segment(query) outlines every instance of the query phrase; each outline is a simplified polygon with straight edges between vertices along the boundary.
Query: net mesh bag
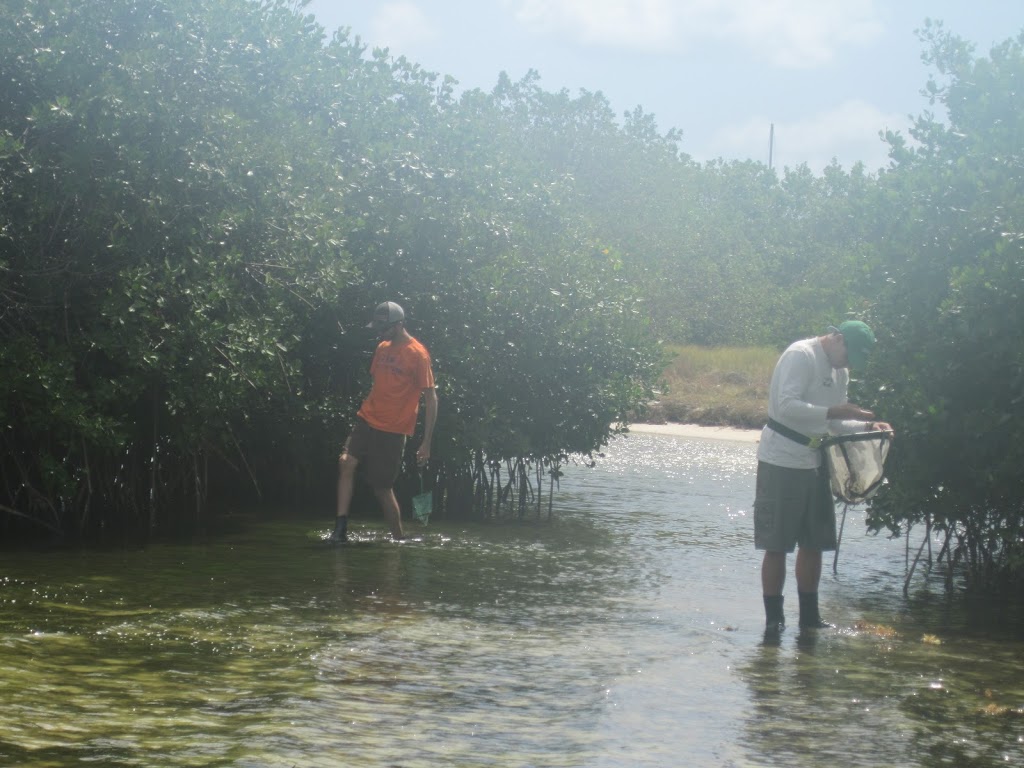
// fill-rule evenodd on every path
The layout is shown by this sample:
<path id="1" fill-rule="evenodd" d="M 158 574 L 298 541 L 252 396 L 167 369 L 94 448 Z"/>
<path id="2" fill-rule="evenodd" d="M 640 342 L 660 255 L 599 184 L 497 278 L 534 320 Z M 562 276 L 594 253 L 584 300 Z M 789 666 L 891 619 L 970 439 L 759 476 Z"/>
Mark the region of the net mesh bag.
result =
<path id="1" fill-rule="evenodd" d="M 413 510 L 413 515 L 416 520 L 423 524 L 427 524 L 433 508 L 433 491 L 425 489 L 425 471 L 417 471 L 418 491 L 412 498 Z"/>
<path id="2" fill-rule="evenodd" d="M 428 523 L 432 508 L 432 497 L 433 495 L 431 491 L 425 491 L 413 497 L 413 514 L 416 520 L 424 524 Z"/>
<path id="3" fill-rule="evenodd" d="M 887 431 L 870 431 L 830 437 L 821 443 L 827 465 L 833 494 L 840 500 L 850 504 L 864 502 L 872 497 L 884 480 L 884 466 L 892 440 L 892 433 Z"/>

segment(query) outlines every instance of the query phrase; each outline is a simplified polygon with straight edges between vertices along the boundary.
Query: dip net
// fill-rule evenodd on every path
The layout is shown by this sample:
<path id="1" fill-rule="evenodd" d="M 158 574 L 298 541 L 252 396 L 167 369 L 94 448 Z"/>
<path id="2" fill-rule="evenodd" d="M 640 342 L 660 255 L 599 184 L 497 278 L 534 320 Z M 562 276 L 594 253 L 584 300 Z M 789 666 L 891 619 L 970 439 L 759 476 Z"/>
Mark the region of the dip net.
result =
<path id="1" fill-rule="evenodd" d="M 833 560 L 833 573 L 837 571 L 838 556 L 847 510 L 850 505 L 864 502 L 872 497 L 884 481 L 884 467 L 893 436 L 889 431 L 871 431 L 830 437 L 823 440 L 821 446 L 829 474 L 832 492 L 838 501 L 845 502 Z"/>
<path id="2" fill-rule="evenodd" d="M 864 502 L 873 496 L 884 480 L 884 466 L 892 440 L 892 433 L 887 431 L 870 431 L 830 437 L 821 442 L 829 474 L 832 492 L 838 500 L 851 504 Z"/>

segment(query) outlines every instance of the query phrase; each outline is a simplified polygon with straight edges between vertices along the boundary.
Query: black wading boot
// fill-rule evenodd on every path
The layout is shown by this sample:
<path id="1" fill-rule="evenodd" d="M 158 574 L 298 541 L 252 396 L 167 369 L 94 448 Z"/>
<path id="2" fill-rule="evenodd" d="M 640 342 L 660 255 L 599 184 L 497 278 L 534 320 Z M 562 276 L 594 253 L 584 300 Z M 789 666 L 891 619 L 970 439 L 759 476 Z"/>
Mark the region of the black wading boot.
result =
<path id="1" fill-rule="evenodd" d="M 765 643 L 777 643 L 780 639 L 781 633 L 785 626 L 784 614 L 783 610 L 784 596 L 780 595 L 771 596 L 765 595 L 763 597 L 766 619 L 764 638 Z"/>
<path id="2" fill-rule="evenodd" d="M 801 629 L 819 629 L 830 628 L 834 626 L 821 618 L 819 612 L 817 592 L 811 593 L 798 592 L 800 617 L 799 620 L 799 625 Z"/>
<path id="3" fill-rule="evenodd" d="M 347 516 L 340 516 L 336 518 L 336 524 L 334 529 L 328 540 L 331 543 L 342 543 L 347 541 Z"/>

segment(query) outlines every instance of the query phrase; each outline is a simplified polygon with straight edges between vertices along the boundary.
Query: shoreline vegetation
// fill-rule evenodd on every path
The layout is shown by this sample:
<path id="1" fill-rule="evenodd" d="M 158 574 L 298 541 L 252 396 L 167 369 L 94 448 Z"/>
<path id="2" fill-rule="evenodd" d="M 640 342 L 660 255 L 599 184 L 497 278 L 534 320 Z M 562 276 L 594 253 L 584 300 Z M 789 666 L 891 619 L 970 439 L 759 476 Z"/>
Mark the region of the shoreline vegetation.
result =
<path id="1" fill-rule="evenodd" d="M 772 347 L 702 347 L 694 345 L 665 345 L 665 352 L 669 362 L 663 374 L 657 399 L 649 403 L 643 413 L 637 413 L 630 427 L 630 431 L 752 441 L 756 441 L 767 418 L 768 391 L 771 377 L 779 352 Z"/>

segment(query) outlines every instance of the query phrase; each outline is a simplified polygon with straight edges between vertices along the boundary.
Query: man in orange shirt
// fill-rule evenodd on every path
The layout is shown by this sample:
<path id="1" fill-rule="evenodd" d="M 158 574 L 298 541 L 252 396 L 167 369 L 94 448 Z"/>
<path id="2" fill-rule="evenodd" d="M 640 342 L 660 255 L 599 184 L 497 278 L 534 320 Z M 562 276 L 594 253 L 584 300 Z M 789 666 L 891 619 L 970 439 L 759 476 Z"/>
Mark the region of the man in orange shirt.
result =
<path id="1" fill-rule="evenodd" d="M 381 339 L 373 358 L 370 370 L 373 382 L 370 392 L 357 414 L 356 422 L 339 457 L 336 524 L 329 541 L 336 543 L 347 541 L 347 521 L 357 467 L 361 466 L 387 519 L 394 539 L 404 539 L 399 507 L 393 488 L 401 467 L 406 438 L 414 433 L 421 393 L 425 408 L 424 436 L 417 452 L 417 463 L 422 466 L 430 458 L 430 448 L 438 405 L 429 351 L 406 331 L 404 309 L 391 301 L 380 304 L 375 310 L 373 320 L 367 327 L 375 329 Z"/>

